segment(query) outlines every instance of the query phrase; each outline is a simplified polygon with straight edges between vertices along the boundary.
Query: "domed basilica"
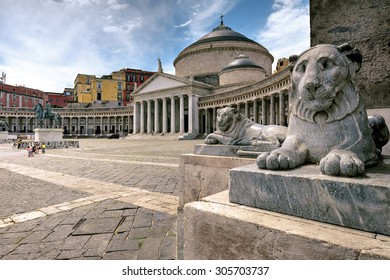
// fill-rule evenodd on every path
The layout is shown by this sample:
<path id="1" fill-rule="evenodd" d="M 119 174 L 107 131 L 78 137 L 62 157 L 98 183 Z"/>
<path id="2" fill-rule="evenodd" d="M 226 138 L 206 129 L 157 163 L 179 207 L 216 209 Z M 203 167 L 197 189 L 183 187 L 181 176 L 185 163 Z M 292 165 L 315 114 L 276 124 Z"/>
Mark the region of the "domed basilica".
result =
<path id="1" fill-rule="evenodd" d="M 201 134 L 206 134 L 211 132 L 215 129 L 216 109 L 226 106 L 235 107 L 248 118 L 263 124 L 275 124 L 286 125 L 288 113 L 288 91 L 290 84 L 290 73 L 288 67 L 272 74 L 272 65 L 274 58 L 265 47 L 228 27 L 221 21 L 220 25 L 181 51 L 173 63 L 175 70 L 175 75 L 164 73 L 159 63 L 159 70 L 134 92 L 133 129 L 133 134 L 155 134 L 178 133 L 181 139 L 192 139 Z"/>

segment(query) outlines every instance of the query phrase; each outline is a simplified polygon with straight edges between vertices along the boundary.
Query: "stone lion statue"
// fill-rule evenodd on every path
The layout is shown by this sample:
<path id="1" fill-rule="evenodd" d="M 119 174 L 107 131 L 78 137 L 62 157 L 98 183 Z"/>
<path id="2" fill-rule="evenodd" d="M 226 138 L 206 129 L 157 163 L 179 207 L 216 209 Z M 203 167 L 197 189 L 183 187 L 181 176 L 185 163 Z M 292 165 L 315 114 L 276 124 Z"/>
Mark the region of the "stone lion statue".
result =
<path id="1" fill-rule="evenodd" d="M 289 125 L 286 139 L 281 147 L 269 153 L 264 153 L 258 156 L 256 162 L 260 169 L 290 169 L 306 163 L 319 163 L 321 172 L 326 175 L 354 177 L 365 174 L 365 168 L 377 164 L 378 160 L 376 149 L 369 126 L 365 107 L 357 91 L 355 84 L 355 77 L 360 67 L 362 59 L 361 53 L 347 44 L 339 46 L 323 44 L 315 46 L 304 52 L 299 56 L 290 57 L 293 67 L 291 78 L 292 84 Z"/>
<path id="2" fill-rule="evenodd" d="M 382 147 L 386 145 L 389 141 L 390 135 L 389 130 L 386 124 L 385 120 L 381 115 L 375 114 L 376 115 L 372 115 L 368 116 L 368 121 L 370 129 L 371 127 L 372 133 L 372 137 L 374 141 L 375 145 L 377 149 L 377 154 L 380 156 L 382 153 Z"/>
<path id="3" fill-rule="evenodd" d="M 0 131 L 7 131 L 9 128 L 7 122 L 6 122 L 2 120 L 0 120 Z"/>
<path id="4" fill-rule="evenodd" d="M 282 144 L 286 137 L 287 131 L 287 127 L 275 125 L 260 125 L 248 119 L 235 108 L 225 107 L 217 110 L 217 120 L 216 124 L 217 130 L 213 133 L 209 134 L 205 139 L 205 144 L 243 145 L 260 145 L 263 143 L 270 143 L 278 147 Z"/>

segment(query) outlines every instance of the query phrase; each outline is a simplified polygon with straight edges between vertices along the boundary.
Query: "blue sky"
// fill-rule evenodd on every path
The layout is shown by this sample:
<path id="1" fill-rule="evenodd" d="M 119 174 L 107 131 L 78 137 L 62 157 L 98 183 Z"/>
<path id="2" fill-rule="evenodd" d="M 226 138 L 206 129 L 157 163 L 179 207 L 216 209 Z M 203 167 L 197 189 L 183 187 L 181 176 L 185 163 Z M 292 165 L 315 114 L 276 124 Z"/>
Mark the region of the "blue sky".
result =
<path id="1" fill-rule="evenodd" d="M 157 71 L 157 57 L 161 58 L 164 72 L 174 74 L 173 62 L 180 51 L 220 24 L 220 14 L 224 14 L 224 24 L 265 46 L 276 59 L 299 53 L 310 46 L 309 27 L 309 0 L 28 0 L 0 0 L 0 63 L 0 71 L 7 72 L 7 84 L 22 85 L 47 91 L 62 92 L 64 87 L 72 87 L 77 73 L 91 74 L 99 76 L 127 67 L 149 71 Z"/>

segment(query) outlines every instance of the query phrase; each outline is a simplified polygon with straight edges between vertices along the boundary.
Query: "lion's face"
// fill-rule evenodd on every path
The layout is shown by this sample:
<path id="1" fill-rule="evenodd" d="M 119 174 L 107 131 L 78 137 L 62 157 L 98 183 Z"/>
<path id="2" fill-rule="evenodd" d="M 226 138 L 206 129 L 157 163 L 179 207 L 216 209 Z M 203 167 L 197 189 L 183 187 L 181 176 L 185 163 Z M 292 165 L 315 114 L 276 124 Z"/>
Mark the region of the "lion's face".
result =
<path id="1" fill-rule="evenodd" d="M 348 61 L 345 56 L 332 46 L 328 46 L 320 48 L 314 48 L 301 55 L 296 64 L 293 71 L 292 78 L 293 87 L 295 86 L 297 90 L 298 96 L 301 102 L 305 103 L 307 108 L 317 112 L 326 110 L 331 106 L 336 95 L 344 86 L 349 74 Z"/>
<path id="2" fill-rule="evenodd" d="M 359 100 L 356 91 L 353 86 L 352 78 L 356 71 L 354 63 L 334 45 L 318 45 L 301 54 L 295 64 L 292 74 L 292 112 L 302 119 L 312 120 L 317 112 L 325 112 L 328 116 L 328 121 L 338 119 L 355 109 Z"/>
<path id="3" fill-rule="evenodd" d="M 218 109 L 217 112 L 217 121 L 216 125 L 218 130 L 222 131 L 226 131 L 234 124 L 237 119 L 239 115 L 239 113 L 237 109 L 229 107 L 224 107 L 226 108 Z"/>

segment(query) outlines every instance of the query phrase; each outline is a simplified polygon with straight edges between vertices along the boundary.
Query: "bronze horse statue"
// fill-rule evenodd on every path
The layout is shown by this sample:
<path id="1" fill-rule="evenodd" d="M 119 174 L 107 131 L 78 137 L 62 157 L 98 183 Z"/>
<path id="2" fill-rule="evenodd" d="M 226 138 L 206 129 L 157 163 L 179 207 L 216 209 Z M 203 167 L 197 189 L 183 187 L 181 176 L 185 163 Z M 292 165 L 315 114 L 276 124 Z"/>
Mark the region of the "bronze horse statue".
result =
<path id="1" fill-rule="evenodd" d="M 7 131 L 9 130 L 9 126 L 8 126 L 7 122 L 6 122 L 2 120 L 0 120 L 0 131 Z"/>
<path id="2" fill-rule="evenodd" d="M 55 125 L 59 125 L 60 120 L 60 116 L 58 113 L 54 112 L 51 111 L 51 109 L 50 105 L 47 105 L 45 110 L 40 103 L 37 103 L 33 108 L 35 112 L 36 118 L 39 122 L 41 125 L 43 121 L 43 120 L 47 119 L 53 121 L 54 126 Z"/>

